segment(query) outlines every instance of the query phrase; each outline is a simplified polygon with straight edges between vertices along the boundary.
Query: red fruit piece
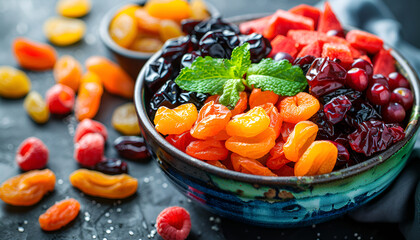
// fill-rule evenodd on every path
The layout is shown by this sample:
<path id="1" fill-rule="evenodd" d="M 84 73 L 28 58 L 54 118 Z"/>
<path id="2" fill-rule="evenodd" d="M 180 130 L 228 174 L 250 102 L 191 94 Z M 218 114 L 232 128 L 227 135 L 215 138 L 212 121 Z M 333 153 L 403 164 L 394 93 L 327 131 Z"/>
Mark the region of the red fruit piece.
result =
<path id="1" fill-rule="evenodd" d="M 390 103 L 382 107 L 381 111 L 384 121 L 388 123 L 399 123 L 401 122 L 405 119 L 406 113 L 403 106 L 401 104 L 393 102 L 390 102 Z"/>
<path id="2" fill-rule="evenodd" d="M 369 78 L 365 70 L 358 68 L 351 68 L 347 73 L 346 85 L 355 90 L 362 92 L 368 87 L 369 82 Z"/>
<path id="3" fill-rule="evenodd" d="M 265 17 L 254 20 L 249 21 L 239 24 L 239 28 L 241 33 L 244 34 L 249 34 L 254 33 L 263 34 L 264 31 L 268 25 L 268 21 L 271 19 L 272 15 Z"/>
<path id="4" fill-rule="evenodd" d="M 287 32 L 287 37 L 293 39 L 298 45 L 298 49 L 300 50 L 304 47 L 317 41 L 320 40 L 326 36 L 324 33 L 316 32 L 318 31 L 300 30 L 291 30 Z"/>
<path id="5" fill-rule="evenodd" d="M 106 142 L 108 134 L 106 127 L 101 123 L 97 121 L 89 119 L 83 119 L 78 125 L 75 132 L 74 141 L 76 143 L 85 135 L 89 133 L 98 133 L 103 136 L 103 137 Z"/>
<path id="6" fill-rule="evenodd" d="M 354 47 L 358 49 L 360 49 L 367 52 L 371 54 L 377 53 L 378 51 L 382 49 L 383 45 L 383 40 L 377 36 L 373 34 L 364 31 L 358 30 L 352 30 L 348 32 L 346 36 L 346 40 Z"/>
<path id="7" fill-rule="evenodd" d="M 269 169 L 274 170 L 278 170 L 291 161 L 287 160 L 284 155 L 283 148 L 284 142 L 281 140 L 276 143 L 276 144 L 270 151 L 270 156 L 267 160 L 266 165 Z"/>
<path id="8" fill-rule="evenodd" d="M 306 17 L 311 18 L 314 22 L 314 26 L 318 26 L 318 22 L 321 14 L 321 12 L 318 8 L 308 5 L 304 4 L 300 4 L 300 5 L 294 7 L 290 9 L 289 8 L 289 12 Z"/>
<path id="9" fill-rule="evenodd" d="M 351 52 L 348 46 L 347 46 L 343 44 L 330 43 L 326 43 L 323 45 L 322 52 L 322 56 L 323 58 L 328 57 L 331 59 L 338 59 L 341 61 L 341 65 L 346 66 L 346 65 L 350 65 L 353 61 L 352 53 Z"/>
<path id="10" fill-rule="evenodd" d="M 393 72 L 388 75 L 388 79 L 389 87 L 391 90 L 401 87 L 409 89 L 410 87 L 410 85 L 408 81 L 401 73 L 397 72 Z"/>
<path id="11" fill-rule="evenodd" d="M 172 145 L 178 149 L 184 152 L 189 144 L 196 139 L 192 137 L 189 130 L 185 132 L 180 134 L 172 134 L 168 135 L 165 139 Z"/>
<path id="12" fill-rule="evenodd" d="M 296 42 L 292 39 L 286 37 L 282 35 L 277 35 L 271 42 L 272 50 L 269 55 L 268 57 L 274 57 L 277 53 L 281 52 L 285 52 L 290 54 L 293 57 L 295 57 L 298 51 L 297 52 L 296 46 Z"/>
<path id="13" fill-rule="evenodd" d="M 198 140 L 196 141 L 192 141 L 187 147 L 185 151 L 187 154 L 193 157 L 203 160 L 222 160 L 226 159 L 228 155 L 228 151 L 222 141 L 212 140 Z"/>
<path id="14" fill-rule="evenodd" d="M 75 145 L 74 158 L 83 166 L 91 167 L 98 163 L 102 161 L 104 153 L 104 145 L 105 141 L 102 135 L 98 133 L 88 133 L 81 138 Z"/>
<path id="15" fill-rule="evenodd" d="M 66 114 L 72 111 L 74 105 L 75 99 L 75 95 L 74 90 L 69 87 L 61 84 L 57 84 L 52 87 L 46 92 L 46 101 L 50 112 L 54 114 Z"/>
<path id="16" fill-rule="evenodd" d="M 44 143 L 39 139 L 35 137 L 29 137 L 22 142 L 18 148 L 16 156 L 16 161 L 19 166 L 22 170 L 26 171 L 43 168 L 47 164 L 49 153 L 48 149 Z"/>
<path id="17" fill-rule="evenodd" d="M 283 122 L 281 129 L 280 134 L 284 142 L 286 142 L 289 136 L 293 131 L 294 127 L 296 124 L 293 123 Z"/>
<path id="18" fill-rule="evenodd" d="M 395 64 L 395 60 L 390 53 L 391 50 L 389 50 L 381 49 L 375 56 L 373 59 L 374 70 L 374 74 L 381 74 L 385 76 L 387 76 L 391 73 L 396 71 Z"/>
<path id="19" fill-rule="evenodd" d="M 287 165 L 284 165 L 284 166 L 277 170 L 273 170 L 273 174 L 274 173 L 278 176 L 294 176 L 294 168 Z"/>
<path id="20" fill-rule="evenodd" d="M 335 124 L 343 120 L 347 112 L 351 107 L 352 105 L 349 99 L 344 95 L 341 95 L 334 98 L 324 106 L 324 112 L 326 117 L 331 123 Z"/>
<path id="21" fill-rule="evenodd" d="M 268 22 L 267 27 L 264 32 L 264 37 L 271 39 L 278 35 L 286 35 L 289 30 L 293 29 L 314 30 L 314 21 L 310 18 L 295 14 L 282 10 L 277 10 L 276 12 Z"/>
<path id="22" fill-rule="evenodd" d="M 403 128 L 397 124 L 386 124 L 387 128 L 388 127 L 392 134 L 393 138 L 393 143 L 397 142 L 401 140 L 405 137 L 405 133 Z"/>
<path id="23" fill-rule="evenodd" d="M 326 33 L 331 30 L 343 31 L 341 24 L 337 18 L 331 7 L 330 2 L 326 1 L 324 6 L 324 10 L 323 14 L 321 14 L 318 25 L 318 31 L 321 32 Z"/>
<path id="24" fill-rule="evenodd" d="M 158 216 L 156 220 L 156 229 L 158 234 L 165 240 L 182 240 L 186 239 L 190 232 L 191 228 L 191 221 L 190 216 L 187 210 L 181 207 L 176 206 L 172 207 L 169 207 L 163 210 Z"/>
<path id="25" fill-rule="evenodd" d="M 234 152 L 231 156 L 231 160 L 234 170 L 239 172 L 251 174 L 255 175 L 268 176 L 276 176 L 273 172 L 262 164 L 257 160 L 244 157 L 239 155 L 235 153 Z"/>
<path id="26" fill-rule="evenodd" d="M 399 88 L 394 89 L 391 95 L 391 102 L 395 102 L 401 104 L 404 108 L 408 112 L 411 108 L 413 104 L 414 98 L 412 92 L 408 89 L 403 87 L 399 87 Z"/>
<path id="27" fill-rule="evenodd" d="M 316 57 L 316 58 L 321 57 L 323 44 L 321 41 L 316 41 L 312 43 L 302 48 L 302 49 L 297 56 L 298 57 L 303 57 L 307 55 L 310 55 Z"/>

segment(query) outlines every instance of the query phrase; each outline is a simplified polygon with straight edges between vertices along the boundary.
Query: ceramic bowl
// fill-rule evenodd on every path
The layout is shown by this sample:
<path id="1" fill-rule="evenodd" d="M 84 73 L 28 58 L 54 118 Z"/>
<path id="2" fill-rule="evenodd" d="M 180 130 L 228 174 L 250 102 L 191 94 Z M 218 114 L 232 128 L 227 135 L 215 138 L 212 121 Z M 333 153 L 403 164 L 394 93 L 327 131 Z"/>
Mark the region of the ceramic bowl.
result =
<path id="1" fill-rule="evenodd" d="M 387 188 L 403 169 L 409 157 L 415 143 L 419 125 L 420 90 L 418 77 L 413 69 L 399 53 L 393 50 L 391 53 L 398 62 L 397 66 L 400 72 L 410 81 L 414 95 L 414 104 L 407 128 L 405 138 L 385 151 L 363 162 L 345 169 L 322 175 L 303 177 L 270 177 L 258 176 L 222 169 L 208 164 L 192 157 L 177 149 L 167 142 L 155 129 L 152 120 L 148 117 L 145 105 L 150 103 L 150 98 L 145 93 L 145 68 L 158 57 L 159 53 L 153 56 L 139 74 L 135 88 L 135 103 L 143 136 L 163 172 L 180 191 L 187 196 L 212 212 L 219 215 L 251 224 L 269 227 L 299 227 L 314 224 L 337 217 L 370 201 Z M 255 19 L 247 17 L 235 18 L 237 22 Z"/>
<path id="2" fill-rule="evenodd" d="M 119 9 L 128 4 L 137 4 L 143 6 L 146 1 L 127 1 L 117 5 L 111 9 L 106 13 L 102 19 L 100 24 L 99 31 L 100 37 L 106 48 L 116 60 L 120 66 L 135 79 L 138 75 L 141 69 L 144 65 L 154 53 L 149 53 L 141 52 L 130 50 L 120 46 L 113 41 L 109 34 L 109 26 L 114 16 Z M 219 12 L 212 4 L 206 3 L 208 11 L 211 16 L 220 16 Z"/>

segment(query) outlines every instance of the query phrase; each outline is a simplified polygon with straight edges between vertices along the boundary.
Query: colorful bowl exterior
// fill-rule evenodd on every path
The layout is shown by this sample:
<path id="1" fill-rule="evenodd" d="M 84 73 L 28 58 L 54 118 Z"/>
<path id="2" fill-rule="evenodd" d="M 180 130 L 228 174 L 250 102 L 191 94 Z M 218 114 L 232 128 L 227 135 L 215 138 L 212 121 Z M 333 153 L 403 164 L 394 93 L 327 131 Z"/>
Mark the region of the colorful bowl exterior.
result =
<path id="1" fill-rule="evenodd" d="M 411 116 L 406 131 L 406 138 L 392 146 L 387 150 L 374 157 L 354 166 L 327 174 L 309 177 L 268 177 L 252 175 L 221 169 L 189 156 L 167 143 L 164 139 L 155 129 L 147 114 L 145 106 L 150 101 L 145 96 L 144 85 L 145 69 L 150 62 L 157 58 L 159 52 L 146 63 L 137 80 L 135 91 L 135 102 L 142 132 L 150 150 L 165 174 L 181 192 L 209 210 L 219 215 L 251 224 L 267 227 L 300 227 L 325 221 L 339 216 L 366 203 L 384 191 L 398 175 L 404 167 L 415 143 L 419 125 L 418 121 L 420 101 L 419 81 L 415 72 L 399 53 L 391 51 L 398 63 L 398 67 L 411 83 L 415 98 Z"/>

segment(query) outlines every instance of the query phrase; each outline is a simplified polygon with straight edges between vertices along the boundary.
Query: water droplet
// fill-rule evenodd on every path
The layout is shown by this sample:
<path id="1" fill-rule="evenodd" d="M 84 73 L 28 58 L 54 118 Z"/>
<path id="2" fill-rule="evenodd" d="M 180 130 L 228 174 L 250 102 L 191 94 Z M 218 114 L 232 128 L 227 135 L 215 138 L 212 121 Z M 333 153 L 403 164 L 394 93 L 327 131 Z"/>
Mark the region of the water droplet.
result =
<path id="1" fill-rule="evenodd" d="M 23 223 L 25 224 L 28 224 L 28 221 L 26 220 L 25 219 Z"/>
<path id="2" fill-rule="evenodd" d="M 115 229 L 114 228 L 112 225 L 110 228 L 111 231 Z"/>
<path id="3" fill-rule="evenodd" d="M 214 225 L 210 228 L 214 231 L 219 231 L 219 227 L 216 225 Z"/>
<path id="4" fill-rule="evenodd" d="M 108 224 L 111 224 L 112 222 L 111 218 L 110 220 L 109 218 L 107 221 Z"/>
<path id="5" fill-rule="evenodd" d="M 63 179 L 59 179 L 58 178 L 57 183 L 61 185 L 61 183 L 62 185 L 64 181 L 63 180 Z"/>
<path id="6" fill-rule="evenodd" d="M 110 234 L 111 232 L 110 228 L 109 230 L 108 228 L 106 231 L 107 234 Z"/>
<path id="7" fill-rule="evenodd" d="M 105 214 L 105 217 L 109 217 L 110 215 L 109 211 L 108 213 L 107 211 Z"/>
<path id="8" fill-rule="evenodd" d="M 214 221 L 214 217 L 212 215 L 210 218 L 209 216 L 209 221 L 213 222 Z"/>
<path id="9" fill-rule="evenodd" d="M 89 216 L 85 216 L 85 220 L 86 222 L 90 221 L 90 217 Z"/>
<path id="10" fill-rule="evenodd" d="M 222 220 L 218 217 L 215 218 L 215 223 L 220 223 L 221 221 Z"/>
<path id="11" fill-rule="evenodd" d="M 318 232 L 317 235 L 318 237 L 322 234 Z"/>
<path id="12" fill-rule="evenodd" d="M 142 180 L 146 183 L 149 183 L 150 179 L 149 181 L 149 178 L 146 177 Z"/>
<path id="13" fill-rule="evenodd" d="M 92 45 L 96 42 L 96 38 L 95 35 L 91 34 L 87 34 L 87 37 L 86 35 L 85 40 L 88 45 Z"/>
<path id="14" fill-rule="evenodd" d="M 167 188 L 168 186 L 168 184 L 167 183 L 163 183 L 162 186 L 163 188 Z"/>
<path id="15" fill-rule="evenodd" d="M 95 239 L 98 237 L 96 235 L 92 235 L 92 238 Z"/>
<path id="16" fill-rule="evenodd" d="M 121 212 L 122 211 L 121 208 L 117 208 L 116 211 L 117 212 Z"/>
<path id="17" fill-rule="evenodd" d="M 24 232 L 24 228 L 20 226 L 16 229 L 20 232 Z"/>
<path id="18" fill-rule="evenodd" d="M 88 217 L 90 216 L 90 213 L 89 212 L 85 212 L 84 215 Z"/>
<path id="19" fill-rule="evenodd" d="M 354 237 L 357 237 L 358 235 L 358 233 L 354 233 Z"/>
<path id="20" fill-rule="evenodd" d="M 133 236 L 134 234 L 134 232 L 130 230 L 129 232 L 128 232 L 130 236 Z"/>

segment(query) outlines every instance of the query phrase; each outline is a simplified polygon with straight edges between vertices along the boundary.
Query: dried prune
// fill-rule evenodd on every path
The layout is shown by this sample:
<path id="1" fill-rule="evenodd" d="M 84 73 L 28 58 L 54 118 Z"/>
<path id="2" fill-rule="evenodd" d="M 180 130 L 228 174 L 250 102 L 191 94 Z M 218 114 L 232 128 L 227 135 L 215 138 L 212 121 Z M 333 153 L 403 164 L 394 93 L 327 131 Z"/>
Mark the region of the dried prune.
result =
<path id="1" fill-rule="evenodd" d="M 146 159 L 150 157 L 150 153 L 148 151 L 145 143 L 143 138 L 142 137 L 132 136 L 122 136 L 117 138 L 114 142 L 114 147 L 117 151 L 119 155 L 120 156 L 126 159 L 133 160 L 141 160 Z"/>
<path id="2" fill-rule="evenodd" d="M 353 102 L 352 101 L 352 106 L 346 114 L 345 118 L 345 122 L 350 126 L 357 128 L 359 124 L 368 120 L 374 119 L 379 120 L 383 119 L 382 118 L 377 109 L 371 104 L 367 101 L 366 101 L 361 98 Z"/>
<path id="3" fill-rule="evenodd" d="M 255 63 L 259 62 L 264 58 L 270 53 L 272 49 L 271 44 L 268 39 L 267 39 L 260 34 L 254 33 L 253 34 L 247 35 L 243 35 L 240 37 L 242 44 L 247 43 L 245 42 L 249 43 L 250 49 L 251 60 L 254 64 Z"/>
<path id="4" fill-rule="evenodd" d="M 164 59 L 163 57 L 158 58 L 158 59 L 147 66 L 145 74 L 145 83 L 148 88 L 151 92 L 155 92 L 171 77 L 173 69 L 172 68 L 172 64 Z"/>
<path id="5" fill-rule="evenodd" d="M 337 63 L 326 58 L 317 58 L 312 64 L 306 75 L 307 80 L 310 88 L 309 89 L 310 93 L 318 97 L 329 93 L 342 87 L 346 81 L 346 77 L 347 73 L 345 69 Z"/>
<path id="6" fill-rule="evenodd" d="M 241 44 L 239 37 L 239 35 L 234 32 L 226 30 L 217 30 L 206 33 L 200 40 L 199 43 L 199 47 L 201 52 L 203 56 L 210 56 L 214 58 L 230 58 L 233 49 Z"/>
<path id="7" fill-rule="evenodd" d="M 127 163 L 119 159 L 110 158 L 106 158 L 92 167 L 90 169 L 105 173 L 106 174 L 114 175 L 117 174 L 128 173 L 128 167 Z"/>
<path id="8" fill-rule="evenodd" d="M 201 22 L 196 25 L 195 24 L 194 30 L 190 34 L 196 37 L 197 40 L 199 40 L 207 33 L 211 31 L 218 30 L 227 30 L 233 32 L 237 34 L 240 34 L 239 28 L 236 25 L 226 22 L 220 18 L 211 18 L 209 19 Z"/>
<path id="9" fill-rule="evenodd" d="M 344 95 L 341 95 L 334 98 L 324 106 L 324 111 L 325 115 L 330 122 L 334 124 L 338 123 L 339 122 L 345 118 L 346 112 L 350 109 L 352 105 L 349 99 Z"/>
<path id="10" fill-rule="evenodd" d="M 315 57 L 311 55 L 305 55 L 307 56 L 297 58 L 294 60 L 293 65 L 296 65 L 300 67 L 303 71 L 305 75 L 306 75 L 313 62 L 315 59 Z"/>

